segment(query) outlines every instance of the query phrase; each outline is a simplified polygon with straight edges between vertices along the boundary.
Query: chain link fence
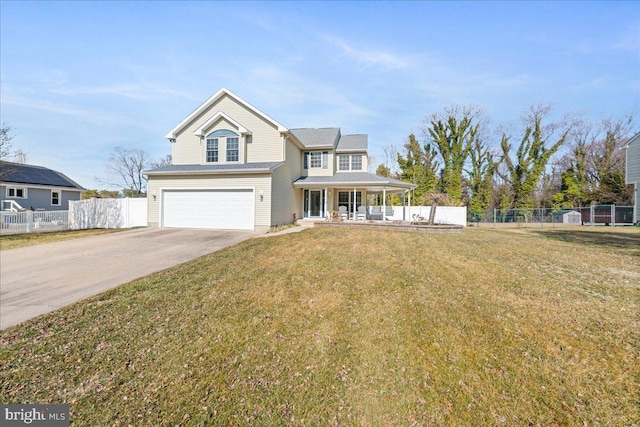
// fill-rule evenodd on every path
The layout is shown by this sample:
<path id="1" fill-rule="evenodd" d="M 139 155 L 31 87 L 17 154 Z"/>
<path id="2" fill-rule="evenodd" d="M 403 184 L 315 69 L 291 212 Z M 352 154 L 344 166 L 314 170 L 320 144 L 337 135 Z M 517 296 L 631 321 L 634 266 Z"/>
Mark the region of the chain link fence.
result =
<path id="1" fill-rule="evenodd" d="M 593 205 L 588 207 L 566 208 L 532 208 L 510 209 L 496 209 L 484 211 L 468 211 L 468 225 L 473 225 L 481 227 L 491 227 L 495 228 L 502 227 L 522 228 L 527 227 L 555 227 L 575 225 L 595 226 L 599 225 L 606 226 L 633 225 L 634 211 L 634 206 L 598 205 Z"/>

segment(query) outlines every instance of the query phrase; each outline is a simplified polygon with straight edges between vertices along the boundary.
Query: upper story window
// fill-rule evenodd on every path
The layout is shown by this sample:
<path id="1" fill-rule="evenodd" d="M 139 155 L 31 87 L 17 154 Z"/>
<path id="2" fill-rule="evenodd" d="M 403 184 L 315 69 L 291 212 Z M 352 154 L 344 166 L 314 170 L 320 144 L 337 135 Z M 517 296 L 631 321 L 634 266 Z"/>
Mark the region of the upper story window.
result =
<path id="1" fill-rule="evenodd" d="M 27 190 L 26 188 L 16 187 L 8 187 L 7 190 L 7 198 L 27 198 Z"/>
<path id="2" fill-rule="evenodd" d="M 311 152 L 304 152 L 304 169 L 328 169 L 328 151 L 315 151 Z"/>
<path id="3" fill-rule="evenodd" d="M 235 162 L 239 160 L 239 139 L 236 137 L 228 137 L 226 141 L 227 144 L 226 159 L 229 162 Z"/>
<path id="4" fill-rule="evenodd" d="M 345 170 L 349 170 L 350 166 L 350 159 L 348 155 L 341 155 L 340 154 L 339 159 L 338 169 L 342 171 Z"/>
<path id="5" fill-rule="evenodd" d="M 356 171 L 363 169 L 363 155 L 358 154 L 356 155 L 340 155 L 338 162 L 338 170 L 343 171 L 353 170 Z"/>
<path id="6" fill-rule="evenodd" d="M 218 138 L 207 138 L 206 143 L 207 143 L 206 152 L 206 161 L 209 162 L 218 162 Z"/>
<path id="7" fill-rule="evenodd" d="M 351 158 L 351 170 L 362 170 L 363 164 L 362 155 L 352 155 Z"/>
<path id="8" fill-rule="evenodd" d="M 236 132 L 226 129 L 220 129 L 210 133 L 206 137 L 206 146 L 205 159 L 207 163 L 216 163 L 220 161 L 220 155 L 228 162 L 239 162 L 239 136 Z M 223 153 L 219 153 L 221 149 Z"/>

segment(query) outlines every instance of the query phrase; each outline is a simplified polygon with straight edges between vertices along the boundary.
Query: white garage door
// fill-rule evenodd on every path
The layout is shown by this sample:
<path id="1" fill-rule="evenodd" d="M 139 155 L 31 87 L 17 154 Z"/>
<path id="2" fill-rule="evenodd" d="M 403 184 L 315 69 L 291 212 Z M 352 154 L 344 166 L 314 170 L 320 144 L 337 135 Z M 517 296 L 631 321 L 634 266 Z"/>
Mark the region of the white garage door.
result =
<path id="1" fill-rule="evenodd" d="M 235 229 L 254 230 L 255 202 L 253 190 L 164 190 L 163 195 L 163 218 L 162 222 L 164 227 L 197 228 Z"/>

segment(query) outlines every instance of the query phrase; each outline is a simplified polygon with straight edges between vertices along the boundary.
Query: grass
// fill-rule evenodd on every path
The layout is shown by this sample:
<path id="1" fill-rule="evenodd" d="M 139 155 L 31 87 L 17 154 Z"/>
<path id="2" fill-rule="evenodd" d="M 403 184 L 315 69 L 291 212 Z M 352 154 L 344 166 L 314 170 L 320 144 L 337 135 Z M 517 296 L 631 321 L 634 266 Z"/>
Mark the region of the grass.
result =
<path id="1" fill-rule="evenodd" d="M 34 233 L 0 236 L 0 250 L 7 250 L 36 245 L 61 241 L 74 239 L 121 231 L 123 229 L 93 229 L 89 230 L 73 230 L 56 232 Z"/>
<path id="2" fill-rule="evenodd" d="M 564 230 L 534 230 L 500 231 L 468 229 L 461 234 L 436 234 L 324 228 L 248 241 L 142 279 L 0 333 L 0 401 L 4 403 L 70 403 L 72 425 L 331 425 L 396 426 L 429 425 L 584 425 L 629 426 L 640 421 L 640 287 L 640 233 L 634 230 L 579 231 L 575 239 Z"/>

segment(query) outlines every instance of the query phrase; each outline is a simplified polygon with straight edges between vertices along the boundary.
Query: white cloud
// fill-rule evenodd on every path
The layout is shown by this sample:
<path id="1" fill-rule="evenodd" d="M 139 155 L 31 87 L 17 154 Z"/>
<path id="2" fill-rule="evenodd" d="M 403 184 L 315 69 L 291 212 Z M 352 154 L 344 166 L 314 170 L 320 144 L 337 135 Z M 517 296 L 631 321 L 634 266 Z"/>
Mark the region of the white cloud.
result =
<path id="1" fill-rule="evenodd" d="M 366 48 L 356 48 L 351 44 L 344 40 L 334 36 L 319 36 L 320 39 L 334 46 L 339 48 L 341 52 L 340 56 L 348 57 L 365 66 L 366 67 L 379 66 L 390 69 L 398 69 L 407 68 L 411 62 L 407 59 L 383 50 L 370 49 Z"/>

